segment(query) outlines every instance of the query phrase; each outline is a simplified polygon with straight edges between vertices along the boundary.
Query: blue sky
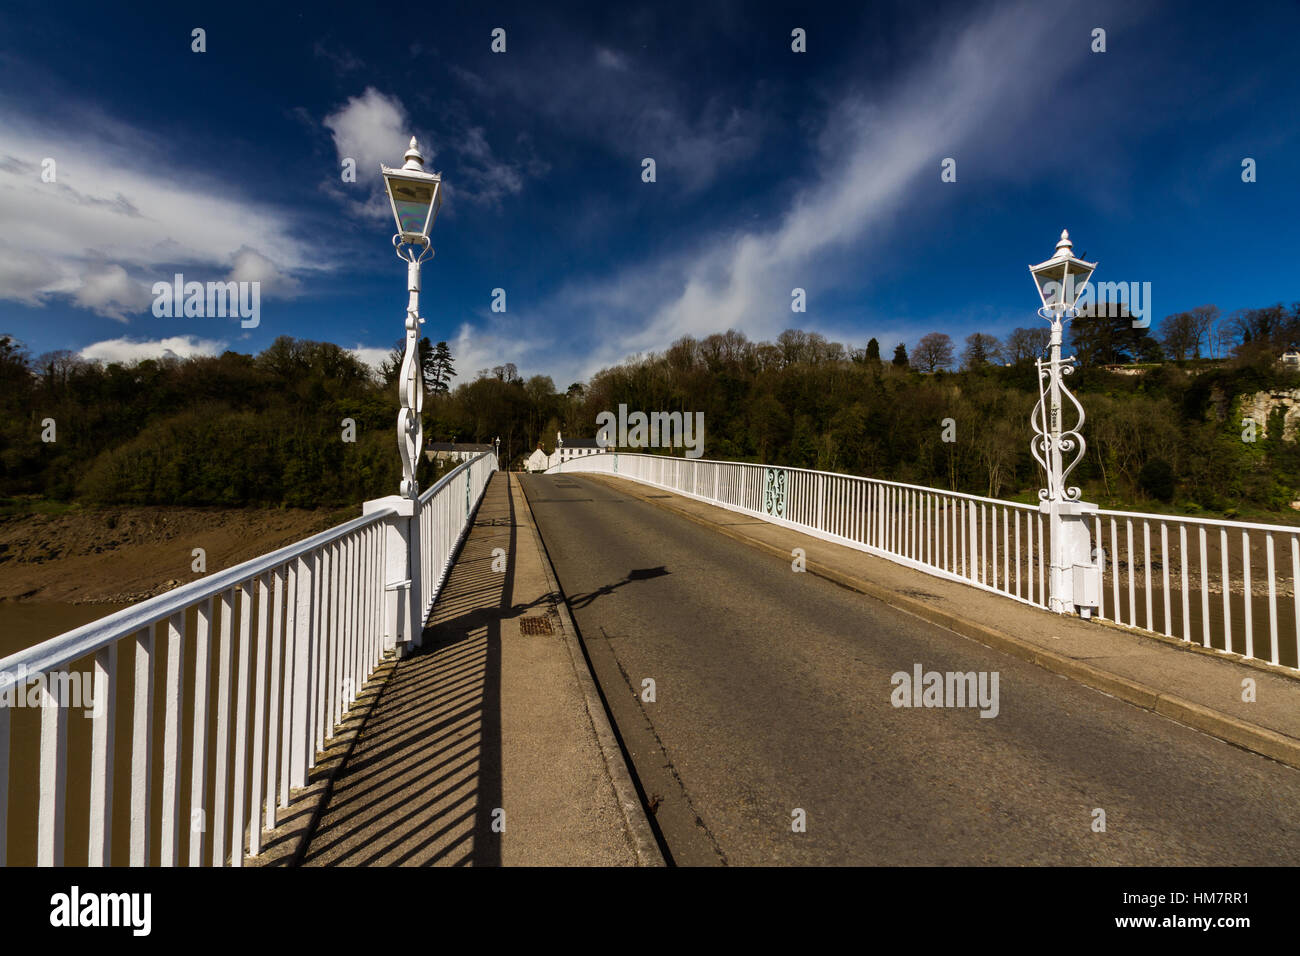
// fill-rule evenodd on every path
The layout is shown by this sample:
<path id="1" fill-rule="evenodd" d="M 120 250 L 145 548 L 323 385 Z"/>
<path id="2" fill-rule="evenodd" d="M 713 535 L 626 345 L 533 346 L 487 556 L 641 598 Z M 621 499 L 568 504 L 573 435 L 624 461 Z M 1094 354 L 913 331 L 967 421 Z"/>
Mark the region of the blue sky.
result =
<path id="1" fill-rule="evenodd" d="M 1300 82 L 1293 64 L 1298 5 L 1040 1 L 1025 3 L 404 4 L 400 18 L 366 5 L 8 4 L 0 15 L 0 327 L 37 353 L 64 348 L 102 359 L 260 349 L 281 334 L 333 341 L 375 361 L 403 332 L 405 272 L 391 251 L 392 219 L 379 192 L 378 163 L 397 165 L 412 133 L 447 185 L 421 301 L 428 336 L 450 341 L 462 378 L 506 361 L 565 385 L 626 357 L 734 326 L 759 339 L 799 326 L 857 347 L 875 335 L 885 351 L 933 331 L 1002 333 L 1041 321 L 1026 265 L 1048 257 L 1062 227 L 1100 267 L 1098 280 L 1151 282 L 1155 317 L 1210 302 L 1225 310 L 1296 300 L 1300 239 Z M 181 271 L 188 280 L 255 279 L 263 284 L 260 326 L 243 330 L 237 318 L 154 318 L 150 286 Z M 806 289 L 807 312 L 791 313 L 792 288 Z M 357 160 L 357 183 L 342 182 L 341 161 Z M 806 30 L 807 53 L 791 51 L 792 29 Z M 191 52 L 193 28 L 206 30 L 206 53 Z M 493 288 L 506 290 L 506 313 L 491 312 Z M 506 53 L 490 51 L 495 27 L 506 29 Z M 1255 159 L 1257 182 L 1242 183 L 1241 161 Z M 642 182 L 643 158 L 655 158 L 657 182 Z M 56 183 L 41 181 L 43 159 L 56 160 Z M 956 182 L 941 182 L 943 159 L 956 160 Z M 1092 53 L 1094 28 L 1106 30 L 1106 53 Z"/>

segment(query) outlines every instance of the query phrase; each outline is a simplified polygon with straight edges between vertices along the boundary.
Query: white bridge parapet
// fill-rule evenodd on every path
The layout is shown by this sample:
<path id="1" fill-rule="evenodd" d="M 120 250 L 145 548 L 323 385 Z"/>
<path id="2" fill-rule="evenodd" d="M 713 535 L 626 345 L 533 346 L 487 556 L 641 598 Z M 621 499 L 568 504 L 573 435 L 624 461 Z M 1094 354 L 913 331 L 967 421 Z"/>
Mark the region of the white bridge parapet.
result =
<path id="1" fill-rule="evenodd" d="M 1105 510 L 1083 502 L 1068 503 L 1069 520 L 1061 523 L 1066 540 L 1053 562 L 1050 515 L 1041 507 L 902 483 L 790 467 L 616 452 L 565 461 L 545 473 L 607 473 L 687 496 L 1044 609 L 1052 609 L 1053 581 L 1067 591 L 1057 601 L 1097 609 L 1097 618 L 1295 670 L 1300 660 L 1300 527 Z M 1094 566 L 1060 557 L 1087 554 L 1091 542 Z"/>
<path id="2" fill-rule="evenodd" d="M 363 516 L 295 544 L 194 581 L 0 660 L 0 865 L 5 865 L 10 833 L 36 831 L 36 863 L 63 865 L 69 788 L 79 789 L 77 805 L 89 805 L 88 865 L 109 865 L 115 839 L 127 839 L 130 865 L 238 865 L 259 853 L 262 829 L 271 829 L 344 719 L 367 679 L 388 653 L 415 645 L 498 460 L 490 451 L 458 466 L 417 499 L 390 498 L 366 503 Z M 13 704 L 20 697 L 39 706 L 39 762 L 30 776 L 10 781 L 13 724 L 25 717 Z M 68 774 L 69 718 L 83 718 L 90 720 L 88 764 Z M 129 772 L 129 831 L 114 833 L 114 773 Z M 9 807 L 10 784 L 38 786 L 35 820 L 22 819 Z M 93 707 L 60 699 L 76 678 L 76 685 L 93 687 Z M 118 719 L 131 722 L 127 753 L 116 752 Z M 161 812 L 154 812 L 155 786 L 161 787 Z M 129 698 L 119 688 L 124 675 L 130 682 Z M 129 671 L 118 666 L 121 654 L 129 655 Z"/>

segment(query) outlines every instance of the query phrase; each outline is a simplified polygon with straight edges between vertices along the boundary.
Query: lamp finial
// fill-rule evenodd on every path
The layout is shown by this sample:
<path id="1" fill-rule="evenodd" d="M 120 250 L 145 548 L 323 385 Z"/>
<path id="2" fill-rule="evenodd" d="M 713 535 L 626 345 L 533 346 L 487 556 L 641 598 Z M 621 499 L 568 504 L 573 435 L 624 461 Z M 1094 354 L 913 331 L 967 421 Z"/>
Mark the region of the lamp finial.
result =
<path id="1" fill-rule="evenodd" d="M 418 147 L 416 137 L 412 136 L 409 147 L 404 155 L 405 162 L 402 168 L 412 170 L 423 171 L 424 157 Z"/>

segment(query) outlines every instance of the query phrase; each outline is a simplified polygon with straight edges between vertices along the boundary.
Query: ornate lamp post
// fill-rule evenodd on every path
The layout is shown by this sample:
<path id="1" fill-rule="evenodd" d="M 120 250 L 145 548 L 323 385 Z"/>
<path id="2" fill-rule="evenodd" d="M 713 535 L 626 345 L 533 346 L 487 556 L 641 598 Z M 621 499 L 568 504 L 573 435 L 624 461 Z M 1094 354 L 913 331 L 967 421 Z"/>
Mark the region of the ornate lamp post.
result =
<path id="1" fill-rule="evenodd" d="M 1039 492 L 1041 512 L 1049 515 L 1051 562 L 1049 608 L 1058 613 L 1074 610 L 1087 619 L 1100 602 L 1101 570 L 1091 554 L 1088 518 L 1097 511 L 1097 505 L 1081 501 L 1080 488 L 1066 486 L 1067 477 L 1082 459 L 1087 447 L 1080 431 L 1085 419 L 1083 407 L 1064 384 L 1064 377 L 1074 371 L 1075 358 L 1061 359 L 1064 320 L 1077 314 L 1076 303 L 1098 263 L 1086 262 L 1074 256 L 1068 231 L 1063 230 L 1054 255 L 1044 262 L 1029 267 L 1043 302 L 1038 315 L 1052 323 L 1048 359 L 1037 359 L 1040 397 L 1031 418 L 1036 435 L 1031 444 L 1031 452 L 1045 471 L 1047 487 Z M 1071 402 L 1078 418 L 1070 428 L 1063 427 L 1063 398 Z"/>
<path id="2" fill-rule="evenodd" d="M 419 327 L 424 321 L 418 314 L 421 262 L 433 254 L 429 234 L 441 203 L 440 174 L 424 172 L 424 159 L 413 136 L 400 169 L 380 165 L 398 230 L 392 240 L 399 259 L 407 262 L 409 300 L 407 310 L 405 352 L 399 376 L 400 409 L 396 426 L 403 470 L 400 492 L 402 497 L 416 499 L 419 492 L 416 476 L 416 466 L 422 443 L 423 376 L 419 353 Z"/>
<path id="3" fill-rule="evenodd" d="M 421 416 L 424 387 L 419 351 L 419 328 L 423 321 L 419 316 L 420 262 L 433 255 L 428 236 L 441 202 L 441 176 L 424 172 L 422 155 L 413 136 L 402 167 L 396 170 L 380 164 L 398 230 L 392 241 L 399 258 L 407 263 L 409 298 L 405 323 L 406 335 L 404 356 L 399 377 L 400 408 L 397 421 L 397 435 L 403 470 L 399 494 L 365 502 L 362 513 L 391 512 L 384 525 L 384 640 L 386 649 L 401 650 L 420 644 L 422 632 L 421 562 L 422 558 L 416 467 L 423 443 Z"/>
<path id="4" fill-rule="evenodd" d="M 494 440 L 494 454 L 498 461 L 498 469 L 500 469 L 499 453 L 500 445 L 500 439 L 498 435 Z"/>

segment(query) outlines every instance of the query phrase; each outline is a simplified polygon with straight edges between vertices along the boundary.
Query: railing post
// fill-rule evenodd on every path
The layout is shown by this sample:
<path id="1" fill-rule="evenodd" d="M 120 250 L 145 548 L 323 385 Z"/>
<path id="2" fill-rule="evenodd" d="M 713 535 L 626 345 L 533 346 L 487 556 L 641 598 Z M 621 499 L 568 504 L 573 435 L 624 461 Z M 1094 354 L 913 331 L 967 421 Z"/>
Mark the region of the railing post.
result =
<path id="1" fill-rule="evenodd" d="M 316 569 L 315 555 L 308 553 L 297 558 L 294 619 L 292 685 L 291 713 L 290 736 L 291 743 L 289 785 L 292 789 L 306 786 L 308 765 L 308 750 L 312 743 L 308 723 L 311 695 L 311 671 L 314 634 L 312 601 L 313 579 Z M 214 844 L 215 864 L 222 865 L 224 850 Z"/>
<path id="2" fill-rule="evenodd" d="M 390 496 L 363 503 L 363 515 L 386 510 L 396 512 L 384 521 L 384 648 L 402 653 L 411 647 L 420 647 L 422 626 L 421 563 L 419 508 L 418 500 L 401 496 Z"/>
<path id="3" fill-rule="evenodd" d="M 817 476 L 816 491 L 817 498 L 816 515 L 816 523 L 815 527 L 819 530 L 824 529 L 824 480 L 820 472 Z"/>

